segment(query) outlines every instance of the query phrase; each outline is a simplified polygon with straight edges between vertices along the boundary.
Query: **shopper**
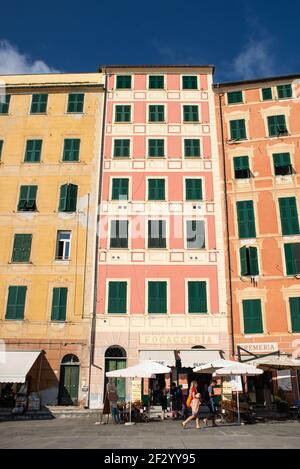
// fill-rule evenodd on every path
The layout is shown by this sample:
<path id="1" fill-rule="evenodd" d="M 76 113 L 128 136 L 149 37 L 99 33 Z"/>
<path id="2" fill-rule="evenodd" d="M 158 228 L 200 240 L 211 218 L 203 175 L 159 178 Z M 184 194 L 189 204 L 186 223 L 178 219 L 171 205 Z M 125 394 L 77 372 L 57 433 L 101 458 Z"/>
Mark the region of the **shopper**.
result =
<path id="1" fill-rule="evenodd" d="M 212 426 L 217 426 L 215 421 L 215 417 L 216 411 L 214 399 L 214 386 L 217 384 L 214 380 L 208 385 L 204 395 L 205 404 L 209 407 L 210 415 L 212 422 Z M 208 425 L 208 418 L 204 418 L 203 422 L 207 427 Z"/>
<path id="2" fill-rule="evenodd" d="M 118 397 L 117 390 L 115 386 L 112 378 L 109 378 L 109 380 L 107 384 L 107 396 L 108 400 L 109 400 L 111 413 L 113 421 L 115 424 L 120 423 L 120 413 L 118 407 Z"/>
<path id="3" fill-rule="evenodd" d="M 171 392 L 171 399 L 172 411 L 172 415 L 173 419 L 175 419 L 179 418 L 179 413 L 182 409 L 182 392 L 179 386 L 177 386 L 175 382 L 172 383 Z"/>
<path id="4" fill-rule="evenodd" d="M 196 393 L 193 398 L 191 402 L 192 415 L 185 420 L 182 424 L 183 428 L 186 428 L 187 423 L 192 420 L 196 419 L 196 429 L 200 429 L 200 415 L 201 399 L 201 395 L 200 393 Z"/>
<path id="5" fill-rule="evenodd" d="M 166 415 L 165 414 L 167 410 L 167 399 L 166 384 L 164 383 L 162 383 L 160 387 L 159 395 L 160 397 L 160 401 L 162 409 L 161 418 L 162 421 L 165 420 Z"/>

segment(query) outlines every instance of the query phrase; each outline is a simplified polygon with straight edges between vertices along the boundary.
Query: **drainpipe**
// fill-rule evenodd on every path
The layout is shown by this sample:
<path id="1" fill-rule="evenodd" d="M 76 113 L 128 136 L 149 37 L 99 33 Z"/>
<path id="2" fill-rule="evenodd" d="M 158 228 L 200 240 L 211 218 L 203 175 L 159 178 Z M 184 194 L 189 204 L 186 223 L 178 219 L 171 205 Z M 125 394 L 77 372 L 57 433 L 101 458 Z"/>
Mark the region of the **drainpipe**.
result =
<path id="1" fill-rule="evenodd" d="M 105 132 L 106 116 L 107 94 L 107 89 L 108 81 L 106 71 L 105 74 L 104 97 L 103 107 L 102 124 L 101 146 L 100 151 L 100 168 L 99 177 L 97 218 L 96 233 L 95 253 L 94 288 L 93 309 L 91 326 L 90 345 L 89 373 L 88 394 L 88 398 L 87 407 L 90 408 L 91 381 L 92 367 L 95 367 L 101 370 L 103 369 L 99 367 L 94 363 L 95 353 L 95 344 L 96 328 L 97 310 L 96 312 L 97 304 L 97 298 L 98 276 L 98 258 L 99 240 L 100 232 L 99 234 L 100 220 L 100 209 L 102 190 L 103 166 L 104 154 Z"/>

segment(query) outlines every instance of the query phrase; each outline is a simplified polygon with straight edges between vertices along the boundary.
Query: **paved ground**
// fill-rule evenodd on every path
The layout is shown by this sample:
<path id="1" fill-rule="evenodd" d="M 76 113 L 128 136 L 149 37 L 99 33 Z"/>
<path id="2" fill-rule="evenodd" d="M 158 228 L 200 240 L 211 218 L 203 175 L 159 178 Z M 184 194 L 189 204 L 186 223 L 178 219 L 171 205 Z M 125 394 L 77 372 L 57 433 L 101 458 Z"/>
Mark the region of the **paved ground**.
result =
<path id="1" fill-rule="evenodd" d="M 95 425 L 95 420 L 91 418 L 72 418 L 39 421 L 14 421 L 0 423 L 0 448 L 86 448 L 122 449 L 133 448 L 156 449 L 185 449 L 208 448 L 300 448 L 300 422 L 294 421 L 281 423 L 279 422 L 231 427 L 206 428 L 200 431 L 195 429 L 193 421 L 190 428 L 182 429 L 180 422 L 169 421 L 138 424 L 131 427 L 120 425 Z"/>

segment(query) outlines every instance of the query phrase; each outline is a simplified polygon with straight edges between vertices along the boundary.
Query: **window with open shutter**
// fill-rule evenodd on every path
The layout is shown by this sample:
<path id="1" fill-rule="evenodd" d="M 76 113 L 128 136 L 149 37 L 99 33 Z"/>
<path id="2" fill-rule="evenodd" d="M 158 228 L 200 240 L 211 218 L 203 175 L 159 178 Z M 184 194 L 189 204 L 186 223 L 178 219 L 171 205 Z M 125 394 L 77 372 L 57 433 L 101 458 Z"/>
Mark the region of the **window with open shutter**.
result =
<path id="1" fill-rule="evenodd" d="M 126 314 L 127 310 L 127 282 L 110 281 L 108 291 L 108 313 L 113 314 Z"/>
<path id="2" fill-rule="evenodd" d="M 291 324 L 292 332 L 295 333 L 299 333 L 300 331 L 300 297 L 289 298 L 290 309 L 291 319 Z"/>
<path id="3" fill-rule="evenodd" d="M 21 186 L 20 189 L 20 193 L 18 207 L 18 211 L 35 211 L 36 209 L 36 202 L 37 186 Z"/>
<path id="4" fill-rule="evenodd" d="M 246 128 L 245 121 L 244 119 L 240 119 L 238 120 L 234 120 L 230 121 L 230 128 L 231 140 L 240 141 L 238 140 L 243 140 L 247 138 L 246 133 Z"/>
<path id="5" fill-rule="evenodd" d="M 292 96 L 292 88 L 291 84 L 286 84 L 284 85 L 279 85 L 277 86 L 277 90 L 278 98 L 280 99 L 284 99 L 291 98 Z"/>
<path id="6" fill-rule="evenodd" d="M 163 179 L 148 179 L 148 200 L 165 200 L 165 180 Z"/>
<path id="7" fill-rule="evenodd" d="M 1 96 L 0 103 L 0 114 L 8 114 L 9 110 L 9 107 L 11 95 L 9 95 L 5 94 L 7 95 Z"/>
<path id="8" fill-rule="evenodd" d="M 68 105 L 67 112 L 70 113 L 81 113 L 83 112 L 84 100 L 84 94 L 82 93 L 70 93 L 68 97 Z"/>
<path id="9" fill-rule="evenodd" d="M 12 258 L 12 262 L 26 262 L 26 263 L 30 261 L 30 256 L 32 240 L 32 235 L 30 234 L 15 234 L 14 238 L 14 242 Z"/>
<path id="10" fill-rule="evenodd" d="M 162 281 L 160 282 L 148 281 L 148 314 L 167 314 L 167 282 Z"/>
<path id="11" fill-rule="evenodd" d="M 198 139 L 185 139 L 184 142 L 184 147 L 185 157 L 199 157 L 201 156 L 200 147 L 200 140 Z"/>
<path id="12" fill-rule="evenodd" d="M 239 237 L 240 239 L 247 238 L 256 238 L 255 219 L 254 212 L 253 201 L 241 201 L 237 203 L 237 211 L 238 221 Z"/>
<path id="13" fill-rule="evenodd" d="M 280 198 L 279 200 L 280 214 L 281 218 L 282 234 L 285 235 L 294 235 L 299 234 L 299 224 L 297 206 L 295 197 L 289 197 L 285 198 Z"/>
<path id="14" fill-rule="evenodd" d="M 291 163 L 290 154 L 288 153 L 280 153 L 278 154 L 273 154 L 274 170 L 276 176 L 280 175 L 282 176 L 286 175 L 290 175 L 293 173 L 293 169 Z"/>
<path id="15" fill-rule="evenodd" d="M 2 158 L 2 156 L 3 147 L 4 141 L 3 140 L 0 140 L 0 162 Z"/>
<path id="16" fill-rule="evenodd" d="M 113 178 L 112 183 L 112 200 L 128 200 L 129 192 L 129 179 L 121 178 Z"/>
<path id="17" fill-rule="evenodd" d="M 287 129 L 285 115 L 278 115 L 274 116 L 270 116 L 267 118 L 268 120 L 269 137 L 277 137 L 288 134 L 288 130 Z"/>
<path id="18" fill-rule="evenodd" d="M 60 196 L 59 211 L 62 212 L 75 212 L 77 207 L 77 198 L 78 186 L 73 184 L 66 184 L 60 187 Z"/>
<path id="19" fill-rule="evenodd" d="M 80 139 L 66 139 L 64 140 L 63 161 L 72 161 L 77 162 L 79 161 L 80 143 Z"/>
<path id="20" fill-rule="evenodd" d="M 31 108 L 31 114 L 38 113 L 46 113 L 48 100 L 48 94 L 34 94 L 32 95 Z"/>
<path id="21" fill-rule="evenodd" d="M 203 314 L 208 312 L 207 303 L 207 289 L 206 282 L 202 281 L 188 281 L 188 313 L 199 313 Z"/>
<path id="22" fill-rule="evenodd" d="M 10 286 L 8 292 L 8 297 L 6 313 L 6 320 L 23 320 L 24 318 L 25 302 L 26 298 L 27 286 Z"/>
<path id="23" fill-rule="evenodd" d="M 53 288 L 52 309 L 51 316 L 51 320 L 54 321 L 66 321 L 67 300 L 68 289 L 66 288 Z"/>
<path id="24" fill-rule="evenodd" d="M 241 156 L 239 157 L 234 157 L 234 164 L 235 178 L 238 179 L 246 179 L 251 177 L 251 174 L 249 164 L 249 157 L 247 156 Z"/>
<path id="25" fill-rule="evenodd" d="M 33 163 L 36 162 L 40 162 L 41 158 L 42 142 L 42 140 L 27 140 L 24 160 L 25 162 L 29 162 Z"/>
<path id="26" fill-rule="evenodd" d="M 243 300 L 243 306 L 244 328 L 244 334 L 256 334 L 263 333 L 262 311 L 261 308 L 261 300 L 255 300 Z"/>

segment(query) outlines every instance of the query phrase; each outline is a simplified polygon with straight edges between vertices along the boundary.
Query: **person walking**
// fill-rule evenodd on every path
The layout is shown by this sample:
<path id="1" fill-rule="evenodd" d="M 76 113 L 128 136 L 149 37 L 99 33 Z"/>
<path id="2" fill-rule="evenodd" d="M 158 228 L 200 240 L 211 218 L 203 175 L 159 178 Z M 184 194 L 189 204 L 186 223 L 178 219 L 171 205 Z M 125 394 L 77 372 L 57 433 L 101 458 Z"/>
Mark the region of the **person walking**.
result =
<path id="1" fill-rule="evenodd" d="M 214 387 L 216 383 L 214 380 L 208 385 L 206 390 L 205 392 L 204 399 L 206 404 L 209 408 L 210 414 L 210 416 L 212 420 L 212 426 L 217 426 L 216 422 L 215 421 L 215 416 L 216 412 L 214 400 Z M 208 418 L 204 418 L 203 422 L 207 427 L 208 425 Z"/>
<path id="2" fill-rule="evenodd" d="M 201 395 L 200 393 L 196 393 L 193 398 L 191 402 L 192 415 L 185 420 L 182 424 L 183 428 L 185 428 L 189 421 L 196 419 L 196 429 L 201 429 L 200 422 L 200 415 L 201 399 Z"/>
<path id="3" fill-rule="evenodd" d="M 110 404 L 110 408 L 113 421 L 115 424 L 120 423 L 120 413 L 118 407 L 118 397 L 117 390 L 114 383 L 112 378 L 109 378 L 109 380 L 107 384 L 107 397 Z"/>
<path id="4" fill-rule="evenodd" d="M 164 383 L 162 383 L 160 387 L 160 391 L 159 391 L 161 407 L 162 407 L 161 420 L 164 421 L 166 416 L 165 417 L 165 413 L 167 410 L 167 399 L 166 384 Z"/>
<path id="5" fill-rule="evenodd" d="M 181 411 L 182 407 L 182 393 L 181 388 L 177 386 L 175 382 L 172 383 L 171 392 L 171 399 L 172 411 L 172 415 L 173 419 L 175 419 L 179 418 L 179 412 Z"/>

